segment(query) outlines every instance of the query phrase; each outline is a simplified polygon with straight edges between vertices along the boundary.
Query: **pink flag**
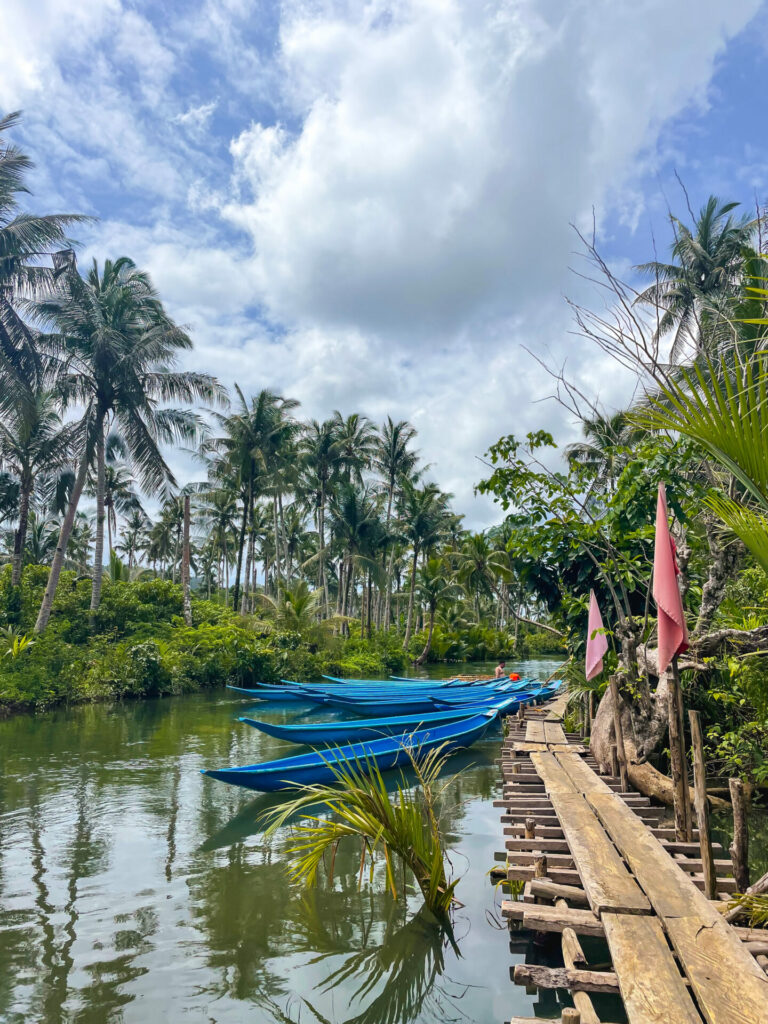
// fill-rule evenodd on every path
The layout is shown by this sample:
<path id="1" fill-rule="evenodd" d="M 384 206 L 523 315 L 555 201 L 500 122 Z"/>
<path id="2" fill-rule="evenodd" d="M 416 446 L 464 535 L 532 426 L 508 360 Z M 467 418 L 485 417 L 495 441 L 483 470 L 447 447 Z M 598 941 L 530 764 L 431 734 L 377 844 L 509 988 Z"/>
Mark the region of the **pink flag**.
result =
<path id="1" fill-rule="evenodd" d="M 654 564 L 653 595 L 657 605 L 658 621 L 658 645 L 659 673 L 663 672 L 674 657 L 689 648 L 687 627 L 677 577 L 679 573 L 676 557 L 676 548 L 669 529 L 665 489 L 664 484 L 660 482 L 658 490 Z"/>
<path id="2" fill-rule="evenodd" d="M 603 630 L 603 624 L 599 608 L 594 592 L 590 590 L 590 601 L 588 623 L 588 630 L 586 650 L 586 678 L 588 681 L 603 671 L 603 658 L 608 649 L 608 642 Z"/>

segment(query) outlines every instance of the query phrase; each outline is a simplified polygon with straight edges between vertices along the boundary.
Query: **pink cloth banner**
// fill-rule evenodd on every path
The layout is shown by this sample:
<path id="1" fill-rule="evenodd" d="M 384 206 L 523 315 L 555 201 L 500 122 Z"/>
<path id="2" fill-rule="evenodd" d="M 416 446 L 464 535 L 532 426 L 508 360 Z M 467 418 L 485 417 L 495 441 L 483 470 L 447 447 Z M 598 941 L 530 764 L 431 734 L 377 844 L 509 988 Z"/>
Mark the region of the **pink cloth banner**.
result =
<path id="1" fill-rule="evenodd" d="M 603 671 L 603 658 L 608 649 L 608 644 L 606 636 L 602 631 L 604 629 L 601 615 L 594 591 L 590 591 L 590 598 L 586 652 L 586 677 L 588 681 Z"/>
<path id="2" fill-rule="evenodd" d="M 653 595 L 657 606 L 658 622 L 658 656 L 660 673 L 666 669 L 674 657 L 689 648 L 688 632 L 677 578 L 679 573 L 676 557 L 676 548 L 669 529 L 668 514 L 664 484 L 660 482 L 658 492 L 654 562 Z"/>

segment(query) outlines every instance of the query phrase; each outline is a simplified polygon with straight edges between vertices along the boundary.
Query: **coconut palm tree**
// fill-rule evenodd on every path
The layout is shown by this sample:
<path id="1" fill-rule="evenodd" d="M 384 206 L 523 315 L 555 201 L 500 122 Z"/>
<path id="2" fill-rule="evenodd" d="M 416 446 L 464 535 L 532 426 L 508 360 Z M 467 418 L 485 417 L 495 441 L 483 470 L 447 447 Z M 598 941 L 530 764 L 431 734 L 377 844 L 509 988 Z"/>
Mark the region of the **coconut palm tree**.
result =
<path id="1" fill-rule="evenodd" d="M 205 441 L 203 452 L 214 456 L 209 465 L 209 478 L 220 483 L 225 476 L 232 486 L 236 487 L 243 505 L 238 538 L 233 606 L 238 608 L 246 533 L 256 499 L 265 493 L 270 483 L 270 474 L 275 471 L 278 455 L 294 428 L 288 415 L 299 405 L 297 401 L 280 396 L 268 389 L 264 389 L 247 401 L 241 389 L 236 384 L 237 408 L 231 415 L 217 417 L 223 434 Z"/>
<path id="2" fill-rule="evenodd" d="M 224 590 L 225 604 L 228 604 L 229 575 L 230 561 L 239 516 L 235 492 L 230 488 L 223 487 L 204 491 L 199 497 L 198 501 L 201 523 L 211 541 L 215 545 L 218 555 L 218 575 Z"/>
<path id="3" fill-rule="evenodd" d="M 695 355 L 707 346 L 705 337 L 712 310 L 722 309 L 725 303 L 738 291 L 743 269 L 745 250 L 750 247 L 759 221 L 748 216 L 736 217 L 731 213 L 739 204 L 734 202 L 724 203 L 715 196 L 710 196 L 690 228 L 670 214 L 675 240 L 671 247 L 672 263 L 654 261 L 636 267 L 638 271 L 653 278 L 653 283 L 639 295 L 636 301 L 662 311 L 656 333 L 656 339 L 670 333 L 674 334 L 671 355 L 673 361 L 679 361 L 689 346 Z"/>
<path id="4" fill-rule="evenodd" d="M 453 580 L 444 560 L 440 558 L 434 557 L 428 559 L 426 563 L 418 569 L 416 580 L 416 590 L 420 603 L 428 609 L 428 633 L 426 642 L 422 651 L 415 660 L 415 664 L 423 664 L 428 658 L 432 644 L 436 612 L 441 605 L 456 598 L 459 589 Z"/>
<path id="5" fill-rule="evenodd" d="M 608 416 L 597 414 L 592 418 L 585 418 L 582 422 L 582 430 L 585 440 L 568 445 L 565 449 L 566 457 L 571 464 L 584 467 L 593 478 L 593 489 L 614 491 L 616 482 L 630 455 L 627 446 L 631 439 L 632 430 L 626 412 L 618 411 Z"/>
<path id="6" fill-rule="evenodd" d="M 318 559 L 318 585 L 323 594 L 322 616 L 327 618 L 329 606 L 325 528 L 326 507 L 330 486 L 337 477 L 343 461 L 337 443 L 337 421 L 330 419 L 323 422 L 312 420 L 308 423 L 300 442 L 303 472 L 302 485 L 303 491 L 312 497 L 319 544 Z"/>
<path id="7" fill-rule="evenodd" d="M 101 272 L 95 260 L 85 280 L 72 268 L 60 276 L 56 294 L 36 304 L 36 315 L 53 326 L 55 332 L 43 338 L 43 344 L 60 355 L 62 361 L 61 386 L 65 401 L 84 408 L 80 424 L 80 462 L 35 630 L 41 632 L 48 621 L 70 533 L 90 465 L 96 460 L 97 514 L 91 611 L 98 609 L 102 577 L 105 480 L 105 435 L 108 422 L 116 425 L 123 439 L 131 465 L 144 489 L 155 491 L 175 482 L 159 448 L 160 443 L 195 439 L 200 432 L 200 418 L 188 410 L 158 406 L 169 401 L 224 401 L 224 392 L 213 376 L 173 369 L 179 351 L 191 348 L 191 339 L 167 315 L 147 275 L 125 256 L 115 261 L 107 260 Z"/>
<path id="8" fill-rule="evenodd" d="M 138 560 L 138 554 L 146 545 L 147 532 L 152 524 L 140 505 L 136 505 L 129 510 L 123 527 L 122 540 L 115 547 L 116 551 L 127 556 L 127 566 L 130 572 Z"/>
<path id="9" fill-rule="evenodd" d="M 332 534 L 343 553 L 341 578 L 339 582 L 341 590 L 341 615 L 345 617 L 349 613 L 350 593 L 357 573 L 361 570 L 365 573 L 373 569 L 372 549 L 374 538 L 380 527 L 379 508 L 377 497 L 367 486 L 356 487 L 341 481 L 330 495 L 329 508 Z"/>
<path id="10" fill-rule="evenodd" d="M 480 597 L 492 597 L 496 594 L 498 581 L 511 578 L 508 560 L 504 552 L 496 550 L 486 534 L 474 533 L 466 537 L 462 545 L 453 557 L 455 566 L 457 579 L 474 602 L 477 621 L 480 622 Z"/>
<path id="11" fill-rule="evenodd" d="M 340 476 L 348 483 L 362 484 L 364 470 L 370 469 L 377 447 L 377 436 L 376 429 L 367 417 L 356 412 L 345 418 L 337 409 L 333 415 L 335 426 L 335 445 L 340 461 Z"/>
<path id="12" fill-rule="evenodd" d="M 386 529 L 389 534 L 397 482 L 403 478 L 410 478 L 417 465 L 419 456 L 410 446 L 417 435 L 415 428 L 406 421 L 394 422 L 389 415 L 381 428 L 378 443 L 373 454 L 372 463 L 383 479 L 387 495 Z M 384 616 L 385 626 L 389 627 L 391 615 L 391 588 L 394 553 L 394 544 L 390 549 L 387 565 L 385 586 L 386 590 Z"/>
<path id="13" fill-rule="evenodd" d="M 398 511 L 398 519 L 401 533 L 411 547 L 412 559 L 410 574 L 409 594 L 403 650 L 407 650 L 411 637 L 417 565 L 419 556 L 422 552 L 430 550 L 438 540 L 444 527 L 449 496 L 443 493 L 434 485 L 417 486 L 407 480 L 403 480 Z"/>
<path id="14" fill-rule="evenodd" d="M 12 577 L 11 583 L 14 587 L 19 585 L 31 501 L 38 477 L 43 472 L 49 473 L 65 463 L 71 452 L 74 430 L 61 424 L 57 396 L 48 391 L 27 392 L 23 390 L 18 400 L 9 407 L 0 422 L 0 461 L 6 470 L 12 474 L 18 485 L 17 527 L 15 532 Z"/>

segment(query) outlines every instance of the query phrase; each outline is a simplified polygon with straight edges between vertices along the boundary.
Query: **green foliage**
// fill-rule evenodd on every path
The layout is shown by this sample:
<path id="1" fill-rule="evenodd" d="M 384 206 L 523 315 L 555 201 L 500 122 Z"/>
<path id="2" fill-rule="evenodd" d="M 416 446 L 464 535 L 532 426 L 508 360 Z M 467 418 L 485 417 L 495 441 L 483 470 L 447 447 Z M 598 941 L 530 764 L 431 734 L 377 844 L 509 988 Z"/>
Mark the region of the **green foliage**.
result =
<path id="1" fill-rule="evenodd" d="M 402 772 L 394 793 L 390 793 L 375 759 L 345 760 L 332 767 L 335 785 L 302 785 L 297 797 L 265 812 L 263 818 L 270 823 L 266 834 L 273 833 L 292 818 L 315 806 L 324 807 L 329 816 L 305 815 L 301 823 L 294 827 L 294 839 L 287 852 L 295 856 L 291 865 L 291 879 L 311 887 L 316 884 L 319 870 L 329 856 L 328 872 L 332 880 L 336 850 L 340 842 L 352 839 L 361 842 L 360 882 L 368 861 L 372 879 L 377 854 L 383 858 L 387 886 L 395 899 L 398 894 L 397 860 L 413 874 L 428 909 L 440 916 L 446 915 L 452 904 L 457 880 L 449 881 L 446 868 L 447 858 L 444 839 L 439 826 L 437 807 L 440 796 L 451 780 L 438 791 L 434 788 L 448 756 L 439 748 L 426 753 L 411 751 L 411 763 L 418 783 L 414 789 Z"/>

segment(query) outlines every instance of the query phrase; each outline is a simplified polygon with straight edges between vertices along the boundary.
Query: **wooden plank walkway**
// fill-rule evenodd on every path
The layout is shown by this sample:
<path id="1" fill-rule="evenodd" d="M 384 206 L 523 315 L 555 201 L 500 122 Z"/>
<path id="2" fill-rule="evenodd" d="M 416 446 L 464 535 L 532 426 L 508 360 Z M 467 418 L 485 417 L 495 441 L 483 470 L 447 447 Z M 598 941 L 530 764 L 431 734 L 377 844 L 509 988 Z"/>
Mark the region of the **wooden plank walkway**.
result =
<path id="1" fill-rule="evenodd" d="M 510 718 L 502 756 L 503 798 L 494 803 L 503 809 L 507 880 L 527 879 L 523 901 L 504 901 L 503 915 L 539 932 L 560 932 L 565 969 L 517 964 L 514 980 L 546 987 L 570 986 L 584 1024 L 601 1024 L 589 992 L 620 990 L 629 1024 L 768 1024 L 768 977 L 745 944 L 755 931 L 730 927 L 704 894 L 698 843 L 676 843 L 673 831 L 659 824 L 665 813 L 640 794 L 620 792 L 619 779 L 598 776 L 595 764 L 577 738 L 537 709 L 525 724 Z M 580 934 L 605 937 L 613 970 L 590 970 L 576 937 Z M 735 890 L 728 860 L 716 860 L 719 896 Z"/>

